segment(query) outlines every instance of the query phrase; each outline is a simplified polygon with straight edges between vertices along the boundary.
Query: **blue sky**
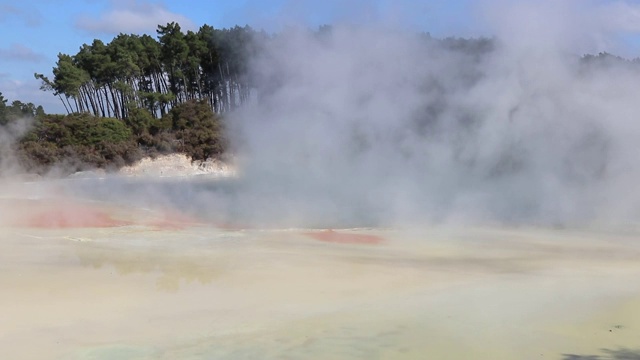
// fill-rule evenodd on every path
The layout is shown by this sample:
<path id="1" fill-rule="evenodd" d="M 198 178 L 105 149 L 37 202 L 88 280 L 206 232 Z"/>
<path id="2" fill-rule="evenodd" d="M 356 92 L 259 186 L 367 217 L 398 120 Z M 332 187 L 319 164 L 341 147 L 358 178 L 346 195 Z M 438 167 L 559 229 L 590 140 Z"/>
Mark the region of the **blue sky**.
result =
<path id="1" fill-rule="evenodd" d="M 2 31 L 0 38 L 0 91 L 9 99 L 43 105 L 47 112 L 61 112 L 62 108 L 58 99 L 51 94 L 38 90 L 39 83 L 32 77 L 34 72 L 50 74 L 58 53 L 75 54 L 80 46 L 97 38 L 108 42 L 119 32 L 155 34 L 156 25 L 176 20 L 183 28 L 196 30 L 200 25 L 207 24 L 219 28 L 246 24 L 269 31 L 277 31 L 279 27 L 286 25 L 305 25 L 314 27 L 323 24 L 341 22 L 395 22 L 439 36 L 475 36 L 492 34 L 477 19 L 478 1 L 468 0 L 328 0 L 321 1 L 303 0 L 183 0 L 177 1 L 129 0 L 0 0 L 0 27 Z M 609 23 L 616 23 L 618 14 L 624 13 L 623 25 L 636 32 L 635 20 L 640 18 L 637 1 L 623 1 L 583 0 L 580 4 L 616 4 L 619 8 Z M 638 38 L 625 33 L 625 41 L 631 44 Z M 497 0 L 493 3 L 511 3 L 524 0 Z"/>

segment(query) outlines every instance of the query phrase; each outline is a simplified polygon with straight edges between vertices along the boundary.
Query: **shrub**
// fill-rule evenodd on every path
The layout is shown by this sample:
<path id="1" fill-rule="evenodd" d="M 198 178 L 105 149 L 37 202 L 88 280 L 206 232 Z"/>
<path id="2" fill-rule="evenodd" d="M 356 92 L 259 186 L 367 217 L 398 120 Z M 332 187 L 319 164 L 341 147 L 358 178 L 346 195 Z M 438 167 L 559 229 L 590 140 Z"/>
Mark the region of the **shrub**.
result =
<path id="1" fill-rule="evenodd" d="M 130 128 L 133 133 L 138 136 L 142 135 L 149 132 L 149 129 L 154 120 L 152 114 L 147 110 L 143 108 L 129 107 L 128 110 L 128 116 L 124 120 L 126 126 Z"/>
<path id="2" fill-rule="evenodd" d="M 194 160 L 205 160 L 208 158 L 220 155 L 225 150 L 225 145 L 222 122 L 218 115 L 214 114 L 207 102 L 197 101 L 189 101 L 173 108 L 166 117 L 171 119 L 172 128 L 178 141 L 176 150 L 185 153 Z"/>
<path id="3" fill-rule="evenodd" d="M 44 116 L 37 121 L 33 130 L 26 134 L 22 139 L 18 147 L 19 158 L 26 168 L 40 173 L 45 172 L 56 166 L 62 167 L 68 172 L 73 172 L 89 167 L 118 167 L 139 159 L 141 155 L 132 136 L 132 132 L 122 121 L 111 118 L 102 118 L 83 113 L 84 114 L 72 114 L 67 116 L 53 115 Z"/>

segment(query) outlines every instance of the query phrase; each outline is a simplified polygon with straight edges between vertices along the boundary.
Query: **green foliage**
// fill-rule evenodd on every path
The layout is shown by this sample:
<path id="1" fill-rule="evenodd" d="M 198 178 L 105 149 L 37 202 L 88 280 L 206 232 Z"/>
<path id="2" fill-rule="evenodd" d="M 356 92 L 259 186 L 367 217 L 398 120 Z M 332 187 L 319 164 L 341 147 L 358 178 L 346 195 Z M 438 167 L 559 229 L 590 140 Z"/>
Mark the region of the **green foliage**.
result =
<path id="1" fill-rule="evenodd" d="M 18 157 L 23 166 L 28 170 L 36 172 L 41 172 L 45 171 L 59 161 L 59 157 L 61 152 L 59 147 L 55 143 L 47 142 L 41 142 L 30 140 L 20 143 L 18 150 Z"/>
<path id="2" fill-rule="evenodd" d="M 178 141 L 178 151 L 183 152 L 190 156 L 194 160 L 202 160 L 219 155 L 225 150 L 225 144 L 222 123 L 218 115 L 213 112 L 206 102 L 193 100 L 174 107 L 166 117 L 171 120 L 173 130 Z"/>
<path id="3" fill-rule="evenodd" d="M 163 117 L 173 106 L 195 99 L 204 99 L 215 112 L 229 111 L 248 99 L 249 87 L 246 68 L 251 40 L 256 33 L 251 27 L 235 27 L 231 29 L 218 29 L 205 25 L 197 32 L 189 31 L 184 33 L 178 23 L 172 22 L 164 26 L 158 25 L 157 40 L 148 35 L 119 34 L 108 43 L 95 39 L 90 45 L 83 44 L 76 55 L 60 54 L 53 70 L 54 79 L 50 80 L 42 74 L 33 74 L 41 83 L 41 91 L 51 91 L 60 98 L 67 112 L 89 112 L 97 116 L 125 119 L 128 115 L 128 110 L 133 106 L 147 109 L 153 117 Z"/>
<path id="4" fill-rule="evenodd" d="M 124 122 L 131 130 L 137 137 L 148 132 L 151 125 L 154 119 L 150 112 L 144 108 L 138 108 L 130 106 L 128 110 L 127 116 L 124 120 Z"/>
<path id="5" fill-rule="evenodd" d="M 0 126 L 8 124 L 8 123 L 22 119 L 29 119 L 44 115 L 44 110 L 41 105 L 36 107 L 33 103 L 23 103 L 18 100 L 13 101 L 11 105 L 7 105 L 8 100 L 0 93 Z"/>
<path id="6" fill-rule="evenodd" d="M 39 172 L 45 172 L 54 166 L 62 165 L 69 171 L 75 171 L 90 167 L 110 168 L 132 163 L 142 157 L 143 153 L 139 149 L 132 135 L 132 131 L 122 121 L 112 118 L 105 118 L 95 117 L 86 113 L 75 113 L 67 116 L 57 115 L 47 115 L 38 119 L 33 129 L 23 137 L 18 147 L 19 158 L 27 169 Z"/>
<path id="7" fill-rule="evenodd" d="M 149 133 L 154 136 L 162 133 L 171 132 L 173 128 L 172 120 L 169 116 L 165 116 L 158 119 L 153 119 L 150 124 L 149 129 Z"/>
<path id="8" fill-rule="evenodd" d="M 126 141 L 131 139 L 132 132 L 123 122 L 113 118 L 105 118 L 95 117 L 86 113 L 77 113 L 62 117 L 60 123 L 53 120 L 58 118 L 46 118 L 38 124 L 40 129 L 47 133 L 50 128 L 64 128 L 64 137 L 56 139 L 56 143 L 67 145 L 81 145 L 94 146 L 101 143 L 117 143 Z"/>
<path id="9" fill-rule="evenodd" d="M 59 53 L 58 58 L 57 67 L 52 70 L 56 80 L 56 91 L 64 94 L 69 97 L 71 96 L 78 97 L 81 85 L 89 81 L 89 74 L 84 70 L 76 65 L 72 57 L 66 54 Z"/>

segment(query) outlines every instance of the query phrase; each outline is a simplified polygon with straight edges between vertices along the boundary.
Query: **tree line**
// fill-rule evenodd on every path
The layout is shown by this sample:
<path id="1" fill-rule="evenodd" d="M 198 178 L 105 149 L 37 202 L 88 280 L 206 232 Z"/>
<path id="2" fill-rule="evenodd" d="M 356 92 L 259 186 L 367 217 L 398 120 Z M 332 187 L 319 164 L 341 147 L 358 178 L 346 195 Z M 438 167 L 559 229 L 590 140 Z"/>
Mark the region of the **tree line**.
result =
<path id="1" fill-rule="evenodd" d="M 146 109 L 155 119 L 164 116 L 173 106 L 193 100 L 207 102 L 214 112 L 221 113 L 233 110 L 249 98 L 251 85 L 247 73 L 247 61 L 255 51 L 253 39 L 259 36 L 267 37 L 266 33 L 254 31 L 250 26 L 216 29 L 208 25 L 201 26 L 197 32 L 189 31 L 184 33 L 178 23 L 172 22 L 164 26 L 158 25 L 157 39 L 148 35 L 120 34 L 107 44 L 97 38 L 89 45 L 84 43 L 74 55 L 59 53 L 52 79 L 40 73 L 33 74 L 41 83 L 41 90 L 51 91 L 59 97 L 68 114 L 89 112 L 95 116 L 126 119 L 132 108 Z"/>
<path id="2" fill-rule="evenodd" d="M 7 100 L 0 91 L 0 126 L 25 118 L 30 118 L 46 114 L 42 106 L 37 106 L 32 103 L 24 103 L 19 100 L 15 100 L 8 104 L 8 98 Z"/>

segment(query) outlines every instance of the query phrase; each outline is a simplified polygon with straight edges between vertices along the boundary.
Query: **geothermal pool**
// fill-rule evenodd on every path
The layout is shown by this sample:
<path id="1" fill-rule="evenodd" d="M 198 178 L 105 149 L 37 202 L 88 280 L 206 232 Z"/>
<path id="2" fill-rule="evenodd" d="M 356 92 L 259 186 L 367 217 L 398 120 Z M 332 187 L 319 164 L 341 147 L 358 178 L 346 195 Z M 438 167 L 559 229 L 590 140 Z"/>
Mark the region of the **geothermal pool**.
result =
<path id="1" fill-rule="evenodd" d="M 127 206 L 100 201 L 39 194 L 36 198 L 6 186 L 0 206 L 3 221 L 0 234 L 0 352 L 5 359 L 574 359 L 627 359 L 640 355 L 640 232 L 632 228 L 562 229 L 502 226 L 321 229 L 261 229 L 212 223 L 164 209 Z"/>

